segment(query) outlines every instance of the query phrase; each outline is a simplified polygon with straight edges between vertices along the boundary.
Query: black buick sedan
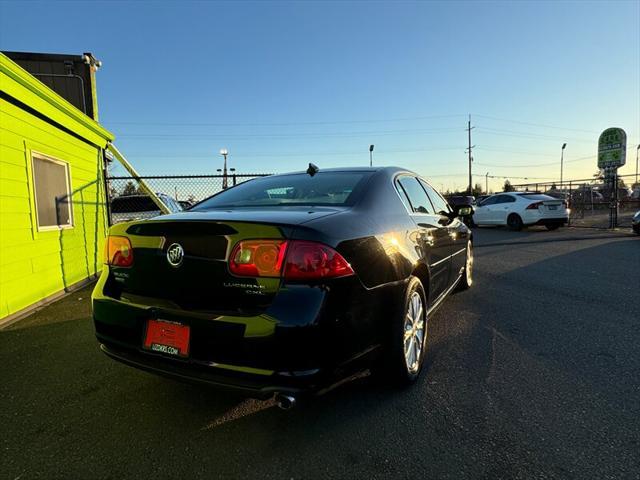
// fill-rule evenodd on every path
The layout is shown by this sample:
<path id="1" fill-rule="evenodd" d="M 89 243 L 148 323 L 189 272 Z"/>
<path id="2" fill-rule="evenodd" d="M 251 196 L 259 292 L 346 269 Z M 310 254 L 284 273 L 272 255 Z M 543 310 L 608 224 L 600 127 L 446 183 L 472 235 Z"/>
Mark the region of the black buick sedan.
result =
<path id="1" fill-rule="evenodd" d="M 318 393 L 368 369 L 396 383 L 407 384 L 419 377 L 428 345 L 429 317 L 451 291 L 471 287 L 473 270 L 472 234 L 459 217 L 470 214 L 470 206 L 451 207 L 426 180 L 407 170 L 392 167 L 318 170 L 311 166 L 308 171 L 254 179 L 214 195 L 185 212 L 114 225 L 109 232 L 106 265 L 93 294 L 93 315 L 97 338 L 105 354 L 128 365 L 175 378 L 197 381 L 245 392 L 249 396 L 264 398 L 275 394 L 282 406 L 290 406 L 301 393 Z"/>

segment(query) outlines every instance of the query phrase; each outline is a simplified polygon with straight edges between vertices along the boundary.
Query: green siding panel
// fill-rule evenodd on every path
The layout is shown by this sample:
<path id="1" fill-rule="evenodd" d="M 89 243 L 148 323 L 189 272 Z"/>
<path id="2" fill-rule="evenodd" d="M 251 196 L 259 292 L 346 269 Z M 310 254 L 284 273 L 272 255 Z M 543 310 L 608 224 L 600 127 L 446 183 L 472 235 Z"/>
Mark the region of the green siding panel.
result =
<path id="1" fill-rule="evenodd" d="M 101 176 L 101 148 L 112 136 L 89 118 L 85 119 L 55 104 L 52 93 L 37 81 L 22 85 L 11 75 L 5 75 L 7 66 L 12 67 L 0 56 L 0 82 L 4 91 L 11 95 L 23 95 L 19 100 L 87 139 L 88 143 L 21 109 L 13 104 L 0 99 L 0 319 L 19 311 L 49 296 L 65 290 L 74 284 L 98 274 L 102 267 L 105 237 L 107 232 L 104 186 Z M 34 207 L 31 152 L 37 152 L 67 163 L 69 167 L 73 224 L 71 228 L 47 230 L 38 229 Z"/>

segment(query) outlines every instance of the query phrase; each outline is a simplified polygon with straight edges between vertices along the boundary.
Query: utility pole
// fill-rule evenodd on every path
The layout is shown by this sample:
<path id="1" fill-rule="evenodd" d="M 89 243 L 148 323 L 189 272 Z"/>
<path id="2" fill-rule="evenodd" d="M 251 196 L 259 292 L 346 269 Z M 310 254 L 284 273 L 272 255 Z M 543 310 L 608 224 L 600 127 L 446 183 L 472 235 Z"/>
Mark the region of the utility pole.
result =
<path id="1" fill-rule="evenodd" d="M 370 159 L 370 167 L 372 167 L 372 154 L 374 149 L 374 145 L 370 145 L 369 147 Z"/>
<path id="2" fill-rule="evenodd" d="M 485 179 L 485 194 L 489 195 L 488 194 L 488 180 L 489 172 L 486 172 Z"/>
<path id="3" fill-rule="evenodd" d="M 474 127 L 471 126 L 471 115 L 469 115 L 468 126 L 467 130 L 468 132 L 468 187 L 468 191 L 469 195 L 472 195 L 472 191 L 473 187 L 472 182 L 472 163 L 473 159 L 472 154 L 472 148 L 476 145 L 472 146 L 471 141 L 471 131 Z"/>

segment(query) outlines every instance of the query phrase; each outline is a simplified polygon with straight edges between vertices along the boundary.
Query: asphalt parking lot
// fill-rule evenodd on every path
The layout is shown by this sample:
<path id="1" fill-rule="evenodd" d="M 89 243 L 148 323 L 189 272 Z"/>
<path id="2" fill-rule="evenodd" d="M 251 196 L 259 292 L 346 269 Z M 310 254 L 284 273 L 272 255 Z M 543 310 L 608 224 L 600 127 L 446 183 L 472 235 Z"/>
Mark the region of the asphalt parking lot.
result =
<path id="1" fill-rule="evenodd" d="M 640 478 L 640 238 L 625 234 L 568 229 L 548 233 L 544 228 L 512 233 L 501 229 L 478 229 L 476 233 L 476 283 L 470 291 L 453 295 L 430 320 L 428 369 L 415 387 L 397 392 L 363 378 L 285 413 L 269 402 L 247 400 L 205 388 L 173 382 L 117 364 L 100 353 L 93 335 L 87 290 L 77 292 L 0 333 L 1 478 L 308 478 L 618 478 Z"/>

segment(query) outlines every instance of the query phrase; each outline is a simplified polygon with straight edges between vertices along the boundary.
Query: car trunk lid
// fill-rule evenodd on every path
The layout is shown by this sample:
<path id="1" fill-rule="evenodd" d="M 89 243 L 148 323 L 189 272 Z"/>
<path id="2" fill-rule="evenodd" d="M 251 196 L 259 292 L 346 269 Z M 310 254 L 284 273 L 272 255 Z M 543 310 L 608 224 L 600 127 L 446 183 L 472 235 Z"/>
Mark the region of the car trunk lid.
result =
<path id="1" fill-rule="evenodd" d="M 284 240 L 289 239 L 296 226 L 311 220 L 336 213 L 339 209 L 306 207 L 293 209 L 273 209 L 270 214 L 264 209 L 255 210 L 190 212 L 159 217 L 154 220 L 117 225 L 112 228 L 110 235 L 126 235 L 132 243 L 134 261 L 133 266 L 128 268 L 110 266 L 110 291 L 112 296 L 137 304 L 201 312 L 214 312 L 220 314 L 255 315 L 265 310 L 272 302 L 280 287 L 281 278 L 251 277 L 241 277 L 231 274 L 228 267 L 229 255 L 238 241 L 250 239 L 265 239 Z M 182 255 L 169 255 L 179 245 Z"/>

